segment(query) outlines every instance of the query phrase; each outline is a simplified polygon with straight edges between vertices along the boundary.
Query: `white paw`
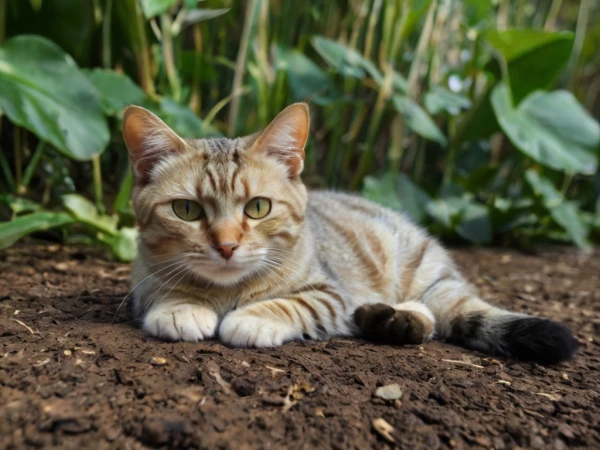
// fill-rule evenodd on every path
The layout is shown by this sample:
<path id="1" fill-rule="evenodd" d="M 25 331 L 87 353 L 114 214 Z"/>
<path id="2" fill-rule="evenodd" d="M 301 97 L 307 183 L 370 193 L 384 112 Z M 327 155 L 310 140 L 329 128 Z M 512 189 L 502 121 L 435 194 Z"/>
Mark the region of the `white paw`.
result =
<path id="1" fill-rule="evenodd" d="M 219 330 L 219 336 L 221 341 L 231 346 L 240 348 L 251 347 L 273 347 L 282 345 L 285 342 L 302 336 L 293 327 L 286 323 L 276 321 L 267 317 L 262 318 L 249 314 L 243 310 L 237 310 L 226 315 L 221 324 Z"/>
<path id="2" fill-rule="evenodd" d="M 170 305 L 159 305 L 151 309 L 143 320 L 143 329 L 153 336 L 163 339 L 177 341 L 181 340 L 196 342 L 211 338 L 215 335 L 218 323 L 218 318 L 217 313 L 205 306 L 192 304 L 182 304 Z"/>

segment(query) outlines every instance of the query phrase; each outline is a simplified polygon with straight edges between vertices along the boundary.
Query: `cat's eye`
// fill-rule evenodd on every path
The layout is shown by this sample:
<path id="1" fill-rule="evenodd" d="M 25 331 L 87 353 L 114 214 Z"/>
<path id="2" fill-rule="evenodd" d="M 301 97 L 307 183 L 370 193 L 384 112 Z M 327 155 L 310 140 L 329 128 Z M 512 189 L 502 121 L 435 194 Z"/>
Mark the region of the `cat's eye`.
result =
<path id="1" fill-rule="evenodd" d="M 247 216 L 253 219 L 260 219 L 266 216 L 270 212 L 271 208 L 271 202 L 268 198 L 256 197 L 251 200 L 245 205 L 244 212 Z"/>
<path id="2" fill-rule="evenodd" d="M 192 200 L 182 199 L 177 199 L 173 201 L 172 205 L 174 213 L 181 219 L 187 221 L 192 221 L 197 220 L 203 218 L 204 214 L 204 210 L 200 204 Z"/>

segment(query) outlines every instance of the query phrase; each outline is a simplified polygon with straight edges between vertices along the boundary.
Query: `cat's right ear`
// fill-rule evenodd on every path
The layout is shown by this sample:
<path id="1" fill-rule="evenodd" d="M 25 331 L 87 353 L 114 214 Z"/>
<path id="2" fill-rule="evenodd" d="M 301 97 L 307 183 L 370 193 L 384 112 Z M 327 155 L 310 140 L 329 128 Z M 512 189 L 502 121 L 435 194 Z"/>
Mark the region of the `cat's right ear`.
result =
<path id="1" fill-rule="evenodd" d="M 153 165 L 171 153 L 181 151 L 186 147 L 186 143 L 158 117 L 151 112 L 141 107 L 135 106 L 130 106 L 124 111 L 123 124 L 123 136 L 129 152 L 132 169 L 137 183 L 142 184 L 147 184 Z"/>

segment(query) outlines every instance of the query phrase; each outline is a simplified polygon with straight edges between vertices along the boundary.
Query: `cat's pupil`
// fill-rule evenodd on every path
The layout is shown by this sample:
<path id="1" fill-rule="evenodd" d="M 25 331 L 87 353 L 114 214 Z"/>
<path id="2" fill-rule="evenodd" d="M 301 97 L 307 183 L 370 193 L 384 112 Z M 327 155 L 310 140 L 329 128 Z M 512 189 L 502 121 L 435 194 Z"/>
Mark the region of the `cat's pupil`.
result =
<path id="1" fill-rule="evenodd" d="M 186 200 L 185 205 L 186 215 L 189 215 L 190 205 L 190 204 L 189 200 Z"/>
<path id="2" fill-rule="evenodd" d="M 257 199 L 256 204 L 257 213 L 260 213 L 260 200 L 258 200 Z"/>

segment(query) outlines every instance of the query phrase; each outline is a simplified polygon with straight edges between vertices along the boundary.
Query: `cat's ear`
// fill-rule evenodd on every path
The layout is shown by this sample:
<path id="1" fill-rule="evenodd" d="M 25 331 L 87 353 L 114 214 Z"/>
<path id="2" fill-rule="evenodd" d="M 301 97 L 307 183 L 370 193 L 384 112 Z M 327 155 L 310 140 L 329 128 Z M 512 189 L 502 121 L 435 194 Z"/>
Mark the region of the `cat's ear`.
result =
<path id="1" fill-rule="evenodd" d="M 186 146 L 185 142 L 158 117 L 144 108 L 136 106 L 130 106 L 124 111 L 123 124 L 123 136 L 129 151 L 131 164 L 137 183 L 146 184 L 152 167 L 160 160 L 172 153 L 183 150 Z"/>
<path id="2" fill-rule="evenodd" d="M 252 147 L 253 151 L 260 152 L 278 159 L 289 167 L 289 174 L 292 178 L 300 174 L 303 168 L 305 154 L 304 149 L 308 138 L 309 130 L 309 112 L 307 104 L 303 103 L 297 103 L 289 106 L 280 113 L 259 136 Z"/>

